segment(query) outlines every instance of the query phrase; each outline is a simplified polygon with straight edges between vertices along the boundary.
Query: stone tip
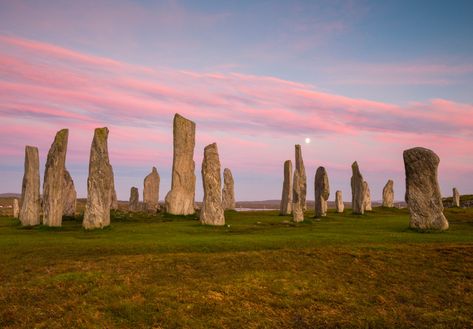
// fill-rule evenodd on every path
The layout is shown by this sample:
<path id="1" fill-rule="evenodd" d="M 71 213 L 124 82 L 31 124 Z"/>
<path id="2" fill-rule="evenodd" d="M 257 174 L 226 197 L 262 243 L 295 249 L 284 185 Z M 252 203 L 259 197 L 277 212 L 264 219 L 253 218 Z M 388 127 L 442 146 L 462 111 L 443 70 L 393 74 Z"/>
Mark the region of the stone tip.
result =
<path id="1" fill-rule="evenodd" d="M 154 166 L 153 165 L 152 170 L 153 174 L 155 172 L 157 172 L 157 168 Z"/>
<path id="2" fill-rule="evenodd" d="M 204 148 L 204 152 L 205 151 L 209 149 L 217 149 L 217 143 L 214 142 L 214 143 L 208 145 Z"/>

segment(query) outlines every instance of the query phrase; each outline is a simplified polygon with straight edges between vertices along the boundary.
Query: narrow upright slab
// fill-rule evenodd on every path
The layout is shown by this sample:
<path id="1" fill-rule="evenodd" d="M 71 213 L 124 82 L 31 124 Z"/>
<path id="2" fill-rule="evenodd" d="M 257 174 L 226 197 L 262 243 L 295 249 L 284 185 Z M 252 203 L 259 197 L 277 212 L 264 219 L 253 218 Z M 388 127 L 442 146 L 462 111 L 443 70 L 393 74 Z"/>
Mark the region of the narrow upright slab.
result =
<path id="1" fill-rule="evenodd" d="M 224 210 L 234 210 L 236 207 L 235 197 L 234 190 L 234 181 L 232 173 L 230 169 L 229 168 L 225 168 L 223 172 L 224 181 L 223 185 L 222 194 L 222 202 Z"/>
<path id="2" fill-rule="evenodd" d="M 369 185 L 365 180 L 363 183 L 363 206 L 365 211 L 372 211 L 372 207 L 370 190 Z"/>
<path id="3" fill-rule="evenodd" d="M 306 211 L 306 205 L 307 183 L 307 178 L 303 160 L 302 155 L 301 147 L 298 143 L 296 146 L 295 144 L 295 170 L 298 171 L 299 180 L 300 188 L 300 198 L 299 198 L 301 205 L 302 211 Z"/>
<path id="4" fill-rule="evenodd" d="M 452 199 L 453 203 L 453 207 L 460 207 L 460 195 L 457 189 L 458 188 L 453 188 L 453 197 Z"/>
<path id="5" fill-rule="evenodd" d="M 151 173 L 146 176 L 144 180 L 143 197 L 144 207 L 146 211 L 154 213 L 159 210 L 159 195 L 160 177 L 156 168 L 157 167 L 152 167 Z"/>
<path id="6" fill-rule="evenodd" d="M 19 218 L 19 211 L 20 211 L 19 207 L 19 203 L 17 198 L 14 198 L 13 201 L 12 207 L 13 213 L 13 217 L 15 218 Z"/>
<path id="7" fill-rule="evenodd" d="M 335 200 L 336 212 L 339 213 L 343 213 L 344 211 L 344 205 L 342 195 L 342 191 L 338 190 L 337 192 L 336 190 Z"/>
<path id="8" fill-rule="evenodd" d="M 382 206 L 385 207 L 391 208 L 394 207 L 394 195 L 393 184 L 393 180 L 389 179 L 383 189 L 382 202 Z"/>
<path id="9" fill-rule="evenodd" d="M 292 196 L 293 192 L 292 187 L 292 161 L 287 159 L 284 163 L 284 176 L 282 192 L 280 208 L 280 215 L 290 215 L 292 212 Z"/>
<path id="10" fill-rule="evenodd" d="M 302 222 L 304 219 L 304 213 L 302 208 L 301 199 L 301 180 L 299 176 L 299 171 L 295 170 L 294 172 L 293 185 L 292 208 L 293 222 Z"/>
<path id="11" fill-rule="evenodd" d="M 438 156 L 432 151 L 421 147 L 417 147 L 403 151 L 406 179 L 406 190 L 405 201 L 407 202 L 410 213 L 410 227 L 415 229 L 424 230 L 446 230 L 449 226 L 448 222 L 443 213 L 443 205 L 439 188 L 437 171 L 440 160 Z"/>
<path id="12" fill-rule="evenodd" d="M 102 228 L 110 225 L 110 209 L 112 189 L 113 179 L 113 171 L 109 161 L 108 148 L 108 137 L 109 131 L 107 127 L 95 129 L 94 137 L 92 142 L 90 155 L 89 168 L 89 174 L 87 184 L 88 193 L 83 222 L 83 227 L 86 229 Z"/>
<path id="13" fill-rule="evenodd" d="M 43 224 L 46 226 L 59 227 L 62 225 L 62 221 L 64 202 L 63 197 L 64 199 L 64 174 L 68 140 L 68 129 L 62 129 L 57 133 L 48 153 L 44 176 L 43 189 Z"/>
<path id="14" fill-rule="evenodd" d="M 139 201 L 139 192 L 137 187 L 132 187 L 130 191 L 130 196 L 129 200 L 128 209 L 130 212 L 136 212 L 140 210 Z"/>
<path id="15" fill-rule="evenodd" d="M 63 194 L 64 192 L 63 205 L 63 215 L 68 216 L 74 216 L 75 214 L 76 209 L 77 195 L 73 180 L 68 170 L 64 170 L 64 187 Z"/>
<path id="16" fill-rule="evenodd" d="M 22 203 L 19 218 L 23 226 L 32 226 L 40 224 L 40 213 L 41 209 L 40 190 L 39 158 L 39 155 L 37 147 L 29 146 L 25 146 L 25 155 L 24 174 L 22 184 Z"/>
<path id="17" fill-rule="evenodd" d="M 165 197 L 165 209 L 167 213 L 178 215 L 189 215 L 195 213 L 194 203 L 195 197 L 195 163 L 193 159 L 195 144 L 195 123 L 177 114 L 174 116 L 173 131 L 173 164 L 171 189 Z"/>
<path id="18" fill-rule="evenodd" d="M 221 182 L 221 172 L 217 144 L 213 143 L 205 147 L 204 152 L 204 156 L 202 164 L 202 175 L 204 194 L 202 206 L 200 214 L 200 221 L 202 224 L 213 225 L 224 225 L 225 223 L 224 210 L 222 205 Z"/>
<path id="19" fill-rule="evenodd" d="M 363 177 L 359 169 L 357 162 L 355 161 L 352 165 L 351 189 L 352 191 L 352 210 L 354 214 L 364 214 L 364 182 Z"/>
<path id="20" fill-rule="evenodd" d="M 115 187 L 114 176 L 113 168 L 112 167 L 111 185 L 110 205 L 110 209 L 114 210 L 118 210 L 118 204 L 117 195 Z"/>
<path id="21" fill-rule="evenodd" d="M 327 171 L 324 167 L 318 167 L 315 176 L 314 180 L 315 206 L 315 217 L 321 217 L 326 216 L 328 205 L 328 200 L 330 193 L 329 183 Z"/>

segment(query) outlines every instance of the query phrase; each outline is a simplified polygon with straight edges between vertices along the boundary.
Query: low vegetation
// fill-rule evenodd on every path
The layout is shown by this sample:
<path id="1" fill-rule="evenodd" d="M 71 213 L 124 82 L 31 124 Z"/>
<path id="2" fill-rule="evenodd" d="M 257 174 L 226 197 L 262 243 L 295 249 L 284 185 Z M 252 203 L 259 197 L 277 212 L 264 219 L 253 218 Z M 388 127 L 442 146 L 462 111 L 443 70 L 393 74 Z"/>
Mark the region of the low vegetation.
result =
<path id="1" fill-rule="evenodd" d="M 446 215 L 450 222 L 450 230 L 442 233 L 418 233 L 408 229 L 407 210 L 377 208 L 363 216 L 330 213 L 319 221 L 312 218 L 309 212 L 305 223 L 292 224 L 289 217 L 278 216 L 276 211 L 246 212 L 226 212 L 227 225 L 223 227 L 202 226 L 192 217 L 114 213 L 111 228 L 87 232 L 81 228 L 81 217 L 65 219 L 62 228 L 23 228 L 12 217 L 0 217 L 0 328 L 324 328 L 370 327 L 413 328 L 473 328 L 473 209 L 446 209 Z"/>

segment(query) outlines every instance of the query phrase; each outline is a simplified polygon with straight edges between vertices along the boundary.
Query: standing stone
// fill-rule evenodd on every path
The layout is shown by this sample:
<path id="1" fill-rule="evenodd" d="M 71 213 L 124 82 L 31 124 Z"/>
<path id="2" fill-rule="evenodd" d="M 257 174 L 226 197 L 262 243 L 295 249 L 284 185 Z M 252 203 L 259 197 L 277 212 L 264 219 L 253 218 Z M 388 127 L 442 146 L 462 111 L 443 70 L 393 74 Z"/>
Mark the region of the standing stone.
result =
<path id="1" fill-rule="evenodd" d="M 342 197 L 342 192 L 338 190 L 337 192 L 336 190 L 335 200 L 336 212 L 339 213 L 343 213 L 344 211 L 344 205 Z"/>
<path id="2" fill-rule="evenodd" d="M 302 209 L 302 211 L 306 211 L 306 202 L 307 186 L 307 182 L 306 173 L 303 161 L 301 147 L 299 144 L 295 145 L 295 170 L 298 171 L 300 188 L 300 201 Z"/>
<path id="3" fill-rule="evenodd" d="M 382 206 L 385 207 L 391 208 L 394 207 L 394 195 L 393 184 L 393 180 L 389 179 L 383 189 L 382 200 Z"/>
<path id="4" fill-rule="evenodd" d="M 22 183 L 22 203 L 19 218 L 23 226 L 32 226 L 40 224 L 40 213 L 41 209 L 40 190 L 39 160 L 39 156 L 37 147 L 27 146 L 26 145 L 25 152 L 24 176 Z"/>
<path id="5" fill-rule="evenodd" d="M 114 210 L 118 210 L 118 202 L 117 197 L 114 180 L 114 174 L 113 169 L 112 167 L 111 181 L 111 185 L 110 204 L 110 209 Z"/>
<path id="6" fill-rule="evenodd" d="M 372 211 L 372 206 L 370 192 L 369 186 L 367 182 L 365 180 L 363 183 L 363 196 L 364 194 L 363 201 L 363 206 L 365 211 Z"/>
<path id="7" fill-rule="evenodd" d="M 224 179 L 224 183 L 222 191 L 222 202 L 224 210 L 234 210 L 236 207 L 235 203 L 234 186 L 234 180 L 230 169 L 226 168 L 225 167 L 223 174 Z"/>
<path id="8" fill-rule="evenodd" d="M 62 221 L 64 202 L 63 197 L 65 164 L 68 140 L 68 129 L 62 129 L 57 133 L 48 153 L 44 176 L 43 189 L 43 224 L 47 226 L 58 227 L 62 226 Z"/>
<path id="9" fill-rule="evenodd" d="M 63 215 L 68 216 L 74 216 L 75 214 L 76 208 L 77 194 L 75 188 L 74 183 L 70 174 L 68 170 L 64 170 L 64 187 L 63 192 L 64 196 L 63 201 Z"/>
<path id="10" fill-rule="evenodd" d="M 323 167 L 318 167 L 315 177 L 314 181 L 315 203 L 315 217 L 326 216 L 328 205 L 327 201 L 329 197 L 330 193 L 328 175 L 326 169 Z"/>
<path id="11" fill-rule="evenodd" d="M 352 191 L 352 210 L 354 214 L 364 214 L 364 182 L 362 174 L 360 172 L 357 162 L 355 161 L 352 165 L 351 189 Z"/>
<path id="12" fill-rule="evenodd" d="M 146 176 L 144 180 L 143 197 L 144 207 L 146 211 L 154 213 L 158 212 L 159 206 L 159 193 L 160 177 L 157 171 L 156 167 L 152 167 L 152 172 Z"/>
<path id="13" fill-rule="evenodd" d="M 12 206 L 13 212 L 13 216 L 14 218 L 18 218 L 19 216 L 19 205 L 18 200 L 19 199 L 15 198 L 14 197 Z"/>
<path id="14" fill-rule="evenodd" d="M 453 188 L 453 197 L 452 199 L 453 203 L 453 207 L 460 207 L 460 195 L 457 189 L 458 188 Z"/>
<path id="15" fill-rule="evenodd" d="M 202 224 L 213 225 L 224 225 L 225 223 L 224 210 L 222 204 L 221 181 L 221 174 L 219 157 L 218 153 L 217 144 L 213 143 L 205 147 L 201 173 L 203 182 L 204 194 L 202 206 L 200 214 L 200 221 Z"/>
<path id="16" fill-rule="evenodd" d="M 110 225 L 110 209 L 112 189 L 113 179 L 113 171 L 109 161 L 108 150 L 108 137 L 109 131 L 107 127 L 95 129 L 94 136 L 91 147 L 89 165 L 89 174 L 87 184 L 88 193 L 83 222 L 83 227 L 86 229 L 102 228 Z"/>
<path id="17" fill-rule="evenodd" d="M 449 226 L 448 222 L 443 213 L 444 208 L 438 183 L 438 176 L 437 172 L 440 159 L 434 152 L 428 149 L 420 147 L 417 147 L 403 151 L 406 179 L 406 188 L 405 201 L 407 202 L 410 213 L 410 227 L 422 230 L 446 230 Z"/>
<path id="18" fill-rule="evenodd" d="M 293 222 L 302 222 L 304 219 L 304 213 L 302 208 L 301 199 L 301 180 L 299 176 L 299 171 L 295 170 L 294 172 L 293 185 L 292 207 Z"/>
<path id="19" fill-rule="evenodd" d="M 129 200 L 128 209 L 130 212 L 136 212 L 140 210 L 139 203 L 139 193 L 138 188 L 134 187 L 132 187 L 130 191 L 130 196 Z"/>
<path id="20" fill-rule="evenodd" d="M 195 143 L 195 131 L 196 127 L 194 122 L 186 119 L 178 114 L 174 116 L 173 129 L 173 164 L 171 189 L 165 197 L 165 208 L 167 213 L 178 215 L 187 215 L 194 214 L 195 210 L 194 206 L 195 190 L 195 163 L 193 159 Z"/>
<path id="21" fill-rule="evenodd" d="M 290 215 L 292 212 L 292 196 L 293 192 L 292 187 L 292 161 L 287 159 L 284 163 L 284 176 L 282 194 L 280 208 L 280 215 Z"/>

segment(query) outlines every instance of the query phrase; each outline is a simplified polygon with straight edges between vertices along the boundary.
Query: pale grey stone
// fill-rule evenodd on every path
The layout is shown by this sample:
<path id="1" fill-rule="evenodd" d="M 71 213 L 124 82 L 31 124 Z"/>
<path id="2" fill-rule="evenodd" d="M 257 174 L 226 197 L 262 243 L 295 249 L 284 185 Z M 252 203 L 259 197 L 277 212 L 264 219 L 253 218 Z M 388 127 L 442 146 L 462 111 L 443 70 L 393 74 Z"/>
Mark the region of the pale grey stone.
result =
<path id="1" fill-rule="evenodd" d="M 222 202 L 224 210 L 234 210 L 236 206 L 235 203 L 234 185 L 234 181 L 232 173 L 230 169 L 229 168 L 225 168 L 223 174 L 224 179 L 224 183 L 222 191 Z"/>
<path id="2" fill-rule="evenodd" d="M 13 201 L 12 207 L 13 211 L 13 217 L 15 218 L 19 218 L 19 212 L 20 212 L 18 199 L 14 198 Z"/>
<path id="3" fill-rule="evenodd" d="M 300 177 L 299 176 L 299 172 L 300 171 L 296 170 L 294 171 L 293 186 L 292 207 L 293 222 L 302 222 L 304 219 L 304 214 L 301 202 L 301 186 L 302 186 Z"/>
<path id="4" fill-rule="evenodd" d="M 64 187 L 63 192 L 64 196 L 63 201 L 63 215 L 68 216 L 74 216 L 75 214 L 76 209 L 77 195 L 74 184 L 73 180 L 68 170 L 66 170 L 68 169 L 64 170 Z"/>
<path id="5" fill-rule="evenodd" d="M 299 198 L 301 206 L 302 211 L 306 211 L 306 205 L 307 183 L 307 178 L 303 160 L 302 155 L 301 146 L 297 144 L 296 146 L 295 144 L 295 171 L 298 171 L 299 180 L 300 188 L 300 198 Z"/>
<path id="6" fill-rule="evenodd" d="M 454 208 L 455 207 L 460 207 L 460 195 L 457 189 L 458 188 L 453 188 L 453 197 L 452 199 Z"/>
<path id="7" fill-rule="evenodd" d="M 214 143 L 205 147 L 204 152 L 204 156 L 202 164 L 202 175 L 204 194 L 202 206 L 200 213 L 200 223 L 208 225 L 224 225 L 225 223 L 224 210 L 222 205 L 221 182 L 221 171 L 217 145 L 218 144 Z"/>
<path id="8" fill-rule="evenodd" d="M 284 177 L 283 184 L 281 201 L 280 208 L 280 215 L 290 215 L 292 212 L 292 196 L 293 192 L 292 183 L 292 161 L 287 159 L 284 163 Z"/>
<path id="9" fill-rule="evenodd" d="M 364 210 L 367 211 L 372 211 L 372 207 L 370 189 L 368 184 L 365 180 L 363 183 L 363 192 L 364 198 L 363 196 Z"/>
<path id="10" fill-rule="evenodd" d="M 144 180 L 143 197 L 144 207 L 146 211 L 154 213 L 159 210 L 159 197 L 160 177 L 156 168 L 157 167 L 152 167 L 151 173 L 146 176 Z"/>
<path id="11" fill-rule="evenodd" d="M 354 214 L 364 214 L 364 193 L 365 195 L 364 188 L 364 182 L 363 177 L 359 169 L 357 162 L 355 161 L 352 165 L 351 189 L 352 191 L 352 210 Z"/>
<path id="12" fill-rule="evenodd" d="M 344 211 L 344 205 L 342 195 L 342 191 L 338 191 L 340 190 L 336 191 L 335 200 L 336 212 L 339 213 L 343 213 Z"/>
<path id="13" fill-rule="evenodd" d="M 327 172 L 324 167 L 319 167 L 316 172 L 314 180 L 315 208 L 315 217 L 321 217 L 326 216 L 328 205 L 328 199 L 330 194 L 329 181 Z"/>
<path id="14" fill-rule="evenodd" d="M 137 187 L 132 187 L 130 191 L 130 196 L 129 200 L 128 209 L 130 212 L 137 212 L 141 210 L 140 208 L 139 199 L 139 192 Z"/>
<path id="15" fill-rule="evenodd" d="M 390 179 L 386 184 L 383 189 L 382 202 L 382 206 L 385 207 L 391 208 L 394 207 L 394 195 L 393 184 L 393 180 Z"/>
<path id="16" fill-rule="evenodd" d="M 24 175 L 22 185 L 22 203 L 19 218 L 23 226 L 30 226 L 39 225 L 41 221 L 40 216 L 41 209 L 40 188 L 39 159 L 39 155 L 37 147 L 29 146 L 25 146 L 25 154 Z"/>

